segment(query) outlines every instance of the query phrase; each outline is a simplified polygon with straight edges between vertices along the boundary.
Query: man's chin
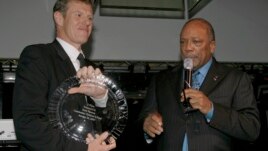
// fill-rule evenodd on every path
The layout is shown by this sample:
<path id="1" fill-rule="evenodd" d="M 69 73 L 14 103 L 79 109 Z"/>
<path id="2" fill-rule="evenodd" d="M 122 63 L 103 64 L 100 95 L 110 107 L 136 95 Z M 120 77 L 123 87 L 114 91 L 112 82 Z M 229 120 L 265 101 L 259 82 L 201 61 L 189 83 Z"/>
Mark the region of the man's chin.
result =
<path id="1" fill-rule="evenodd" d="M 193 60 L 197 57 L 191 56 L 182 56 L 183 61 L 185 58 L 189 58 Z"/>
<path id="2" fill-rule="evenodd" d="M 87 42 L 88 42 L 89 38 L 82 38 L 78 41 L 82 44 L 83 44 Z"/>

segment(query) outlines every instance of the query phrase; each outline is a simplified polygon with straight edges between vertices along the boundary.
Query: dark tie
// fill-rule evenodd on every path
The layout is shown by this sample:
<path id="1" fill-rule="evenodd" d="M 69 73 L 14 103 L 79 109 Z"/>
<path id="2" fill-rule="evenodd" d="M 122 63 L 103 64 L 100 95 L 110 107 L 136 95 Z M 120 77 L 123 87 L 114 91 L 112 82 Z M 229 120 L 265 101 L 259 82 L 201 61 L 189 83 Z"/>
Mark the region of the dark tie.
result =
<path id="1" fill-rule="evenodd" d="M 84 57 L 82 53 L 81 52 L 77 58 L 79 60 L 80 64 L 80 68 L 84 67 L 86 64 L 85 58 Z"/>

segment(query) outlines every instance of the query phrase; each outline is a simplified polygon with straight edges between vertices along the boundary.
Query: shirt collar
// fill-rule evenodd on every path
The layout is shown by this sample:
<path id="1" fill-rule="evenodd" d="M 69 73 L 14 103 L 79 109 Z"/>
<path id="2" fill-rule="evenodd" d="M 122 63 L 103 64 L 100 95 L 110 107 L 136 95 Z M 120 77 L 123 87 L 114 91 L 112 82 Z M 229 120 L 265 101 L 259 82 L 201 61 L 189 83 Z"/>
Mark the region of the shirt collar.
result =
<path id="1" fill-rule="evenodd" d="M 212 56 L 209 61 L 204 65 L 196 71 L 195 72 L 199 71 L 202 76 L 205 77 L 212 63 Z"/>
<path id="2" fill-rule="evenodd" d="M 77 49 L 73 46 L 62 39 L 58 37 L 56 38 L 59 43 L 60 43 L 64 50 L 67 54 L 71 60 L 72 62 L 76 61 L 79 54 L 82 53 L 84 55 L 82 51 L 83 50 L 79 50 Z"/>

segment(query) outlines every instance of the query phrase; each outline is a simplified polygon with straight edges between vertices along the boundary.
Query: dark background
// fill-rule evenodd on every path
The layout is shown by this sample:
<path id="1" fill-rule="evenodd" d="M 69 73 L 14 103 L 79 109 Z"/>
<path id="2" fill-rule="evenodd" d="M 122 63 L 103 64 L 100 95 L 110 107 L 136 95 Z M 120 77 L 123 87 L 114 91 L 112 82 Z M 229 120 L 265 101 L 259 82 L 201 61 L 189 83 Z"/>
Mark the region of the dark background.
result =
<path id="1" fill-rule="evenodd" d="M 117 147 L 114 151 L 130 151 L 142 150 L 152 151 L 156 149 L 154 144 L 149 145 L 144 142 L 142 128 L 137 126 L 138 116 L 146 93 L 146 89 L 152 76 L 158 72 L 176 65 L 176 62 L 159 62 L 117 61 L 119 62 L 111 61 L 95 61 L 95 63 L 99 65 L 107 76 L 114 80 L 124 93 L 127 99 L 129 113 L 128 114 L 128 122 L 124 131 L 117 141 Z M 262 126 L 260 135 L 256 142 L 249 142 L 237 141 L 236 146 L 237 150 L 250 151 L 268 150 L 267 146 L 268 134 L 267 121 L 268 117 L 268 64 L 256 63 L 225 63 L 226 65 L 234 67 L 246 72 L 251 76 L 253 84 L 261 119 Z M 16 69 L 17 61 L 16 59 L 2 59 L 0 69 L 0 85 L 0 119 L 12 119 L 12 113 L 11 109 L 12 105 L 12 95 L 14 83 L 14 80 L 9 80 L 4 77 L 5 73 L 9 73 L 14 74 Z M 19 140 L 11 141 L 0 140 L 0 150 L 19 150 Z"/>

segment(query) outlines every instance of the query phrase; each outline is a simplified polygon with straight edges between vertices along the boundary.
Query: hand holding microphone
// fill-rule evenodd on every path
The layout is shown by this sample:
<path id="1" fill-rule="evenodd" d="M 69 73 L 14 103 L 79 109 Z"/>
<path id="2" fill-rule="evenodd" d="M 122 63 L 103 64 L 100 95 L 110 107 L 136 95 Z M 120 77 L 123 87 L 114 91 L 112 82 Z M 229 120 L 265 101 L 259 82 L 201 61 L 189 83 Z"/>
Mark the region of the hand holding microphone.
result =
<path id="1" fill-rule="evenodd" d="M 185 106 L 184 113 L 188 113 L 196 110 L 197 109 L 193 109 L 189 101 L 192 98 L 186 98 L 186 96 L 184 90 L 185 89 L 191 88 L 192 86 L 192 80 L 193 66 L 193 62 L 192 58 L 185 58 L 183 62 L 184 68 L 184 81 L 183 79 L 184 85 L 183 93 L 184 99 L 183 103 L 182 101 L 184 108 Z"/>

